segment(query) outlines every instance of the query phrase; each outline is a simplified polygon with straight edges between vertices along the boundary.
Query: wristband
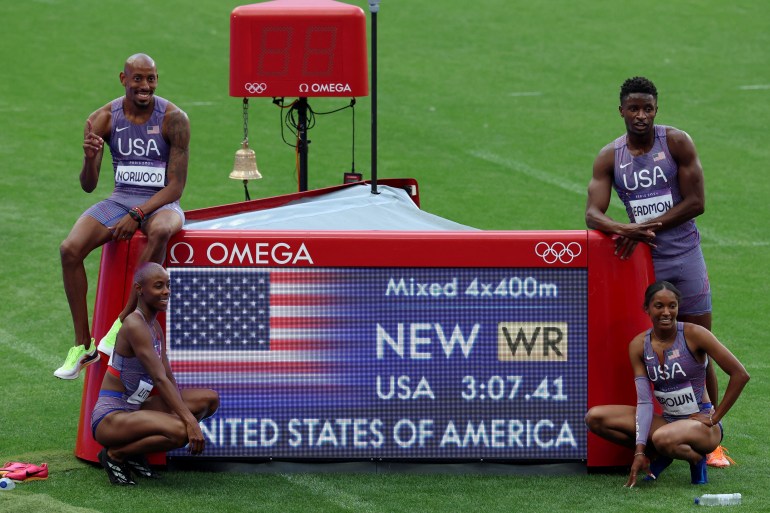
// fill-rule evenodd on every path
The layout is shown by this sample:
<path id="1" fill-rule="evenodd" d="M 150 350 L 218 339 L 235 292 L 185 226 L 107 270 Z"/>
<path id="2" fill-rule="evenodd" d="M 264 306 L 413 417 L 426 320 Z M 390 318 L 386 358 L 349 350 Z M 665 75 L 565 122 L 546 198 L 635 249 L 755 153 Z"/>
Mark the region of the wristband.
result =
<path id="1" fill-rule="evenodd" d="M 144 213 L 142 211 L 139 207 L 134 207 L 130 209 L 128 213 L 132 219 L 134 219 L 140 225 L 141 225 L 145 217 Z"/>
<path id="2" fill-rule="evenodd" d="M 641 452 L 638 452 L 634 454 L 634 457 L 642 455 L 640 456 L 646 456 L 645 453 Z"/>

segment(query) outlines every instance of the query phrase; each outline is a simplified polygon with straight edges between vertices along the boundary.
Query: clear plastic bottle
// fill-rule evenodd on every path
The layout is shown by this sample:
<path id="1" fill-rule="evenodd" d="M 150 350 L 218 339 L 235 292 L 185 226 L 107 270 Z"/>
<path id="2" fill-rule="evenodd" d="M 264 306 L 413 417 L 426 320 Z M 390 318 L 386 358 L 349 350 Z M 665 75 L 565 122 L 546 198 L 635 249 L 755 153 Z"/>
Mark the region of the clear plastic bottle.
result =
<path id="1" fill-rule="evenodd" d="M 15 488 L 15 482 L 12 480 L 8 478 L 3 477 L 0 481 L 0 491 L 4 491 L 9 490 Z"/>
<path id="2" fill-rule="evenodd" d="M 705 494 L 699 497 L 696 497 L 694 501 L 696 505 L 705 506 L 720 506 L 737 505 L 741 504 L 741 499 L 742 497 L 740 493 L 734 493 L 732 494 Z"/>

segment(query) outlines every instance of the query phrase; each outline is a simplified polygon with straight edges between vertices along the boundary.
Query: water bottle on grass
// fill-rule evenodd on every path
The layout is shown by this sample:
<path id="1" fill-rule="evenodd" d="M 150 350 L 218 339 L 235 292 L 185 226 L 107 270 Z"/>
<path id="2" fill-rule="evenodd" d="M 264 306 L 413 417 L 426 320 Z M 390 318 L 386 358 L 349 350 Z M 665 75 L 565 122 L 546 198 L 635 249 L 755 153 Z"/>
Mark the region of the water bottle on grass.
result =
<path id="1" fill-rule="evenodd" d="M 737 505 L 741 504 L 741 499 L 742 497 L 740 493 L 734 493 L 732 494 L 705 494 L 694 499 L 695 505 L 706 506 L 720 506 Z"/>

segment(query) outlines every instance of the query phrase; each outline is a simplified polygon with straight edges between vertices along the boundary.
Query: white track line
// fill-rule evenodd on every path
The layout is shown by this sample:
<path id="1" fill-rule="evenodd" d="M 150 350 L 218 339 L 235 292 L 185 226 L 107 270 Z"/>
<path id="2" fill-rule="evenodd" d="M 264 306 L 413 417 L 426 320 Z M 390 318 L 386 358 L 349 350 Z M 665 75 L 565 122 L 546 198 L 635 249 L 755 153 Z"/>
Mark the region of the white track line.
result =
<path id="1" fill-rule="evenodd" d="M 553 186 L 585 197 L 587 189 L 587 180 L 585 184 L 579 184 L 568 181 L 562 177 L 542 170 L 533 168 L 522 162 L 507 158 L 485 151 L 472 150 L 468 152 L 472 156 L 491 163 L 496 164 L 519 173 Z"/>
<path id="2" fill-rule="evenodd" d="M 0 329 L 0 347 L 6 352 L 10 351 L 24 355 L 38 362 L 41 366 L 55 368 L 61 364 L 59 357 L 40 350 L 38 345 L 19 339 L 13 334 L 1 328 Z M 69 348 L 62 346 L 62 354 L 64 354 L 64 350 Z"/>
<path id="3" fill-rule="evenodd" d="M 343 489 L 327 482 L 321 476 L 309 474 L 282 474 L 281 476 L 292 484 L 305 488 L 310 491 L 313 495 L 320 496 L 344 510 L 351 511 L 358 513 L 384 511 L 375 505 L 368 502 L 365 498 L 349 493 Z"/>

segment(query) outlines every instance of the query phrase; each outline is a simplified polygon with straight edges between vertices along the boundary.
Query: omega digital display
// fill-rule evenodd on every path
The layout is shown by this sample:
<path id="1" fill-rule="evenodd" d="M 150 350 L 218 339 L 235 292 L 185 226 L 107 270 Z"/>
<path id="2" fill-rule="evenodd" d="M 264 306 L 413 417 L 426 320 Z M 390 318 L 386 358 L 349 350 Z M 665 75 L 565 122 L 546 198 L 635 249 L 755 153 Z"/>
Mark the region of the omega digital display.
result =
<path id="1" fill-rule="evenodd" d="M 330 0 L 275 0 L 266 2 L 236 7 L 231 13 L 230 38 L 230 76 L 229 95 L 236 97 L 303 97 L 366 96 L 368 92 L 368 71 L 366 37 L 366 18 L 362 8 Z"/>
<path id="2" fill-rule="evenodd" d="M 586 308 L 587 276 L 585 268 L 500 268 L 336 268 L 170 267 L 172 297 L 167 326 L 169 357 L 180 385 L 215 388 L 222 397 L 218 415 L 201 423 L 208 442 L 206 456 L 305 458 L 422 458 L 583 459 L 586 455 L 586 431 L 582 422 L 586 409 L 587 338 Z"/>

